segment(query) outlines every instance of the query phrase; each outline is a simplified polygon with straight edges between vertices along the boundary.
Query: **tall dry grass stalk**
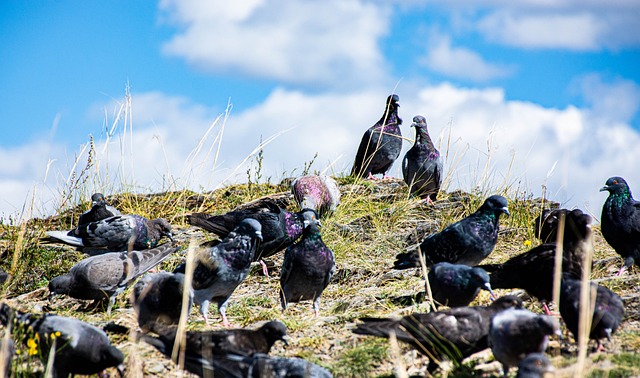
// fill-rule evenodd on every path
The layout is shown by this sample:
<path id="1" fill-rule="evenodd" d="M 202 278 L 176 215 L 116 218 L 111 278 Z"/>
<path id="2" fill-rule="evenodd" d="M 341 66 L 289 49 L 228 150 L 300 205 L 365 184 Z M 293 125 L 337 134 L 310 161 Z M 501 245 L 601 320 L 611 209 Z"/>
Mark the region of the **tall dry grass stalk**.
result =
<path id="1" fill-rule="evenodd" d="M 177 362 L 181 369 L 184 369 L 186 348 L 186 328 L 189 315 L 190 294 L 192 286 L 193 275 L 195 268 L 195 253 L 197 246 L 195 239 L 191 239 L 189 246 L 186 253 L 186 263 L 184 279 L 182 304 L 180 317 L 176 334 L 176 339 L 179 342 L 175 342 L 171 356 L 173 361 L 177 361 Z M 203 350 L 203 355 L 206 353 Z"/>
<path id="2" fill-rule="evenodd" d="M 552 301 L 554 304 L 556 309 L 559 309 L 562 274 L 563 253 L 563 249 L 564 229 L 566 221 L 564 213 L 561 213 L 558 222 L 558 231 L 556 243 L 556 248 L 554 262 L 554 279 L 552 289 Z M 541 224 L 543 221 L 541 219 Z"/>
<path id="3" fill-rule="evenodd" d="M 596 297 L 597 291 L 596 287 L 592 287 L 590 280 L 591 274 L 591 266 L 593 254 L 593 233 L 591 233 L 583 257 L 583 275 L 581 279 L 580 298 L 579 327 L 577 340 L 578 344 L 578 357 L 576 365 L 576 370 L 575 377 L 584 377 L 586 372 L 586 366 L 589 338 L 596 301 Z"/>
<path id="4" fill-rule="evenodd" d="M 391 329 L 389 336 L 390 350 L 391 358 L 393 359 L 395 371 L 395 376 L 398 378 L 407 378 L 409 377 L 404 363 L 402 358 L 402 354 L 399 346 L 395 331 Z"/>

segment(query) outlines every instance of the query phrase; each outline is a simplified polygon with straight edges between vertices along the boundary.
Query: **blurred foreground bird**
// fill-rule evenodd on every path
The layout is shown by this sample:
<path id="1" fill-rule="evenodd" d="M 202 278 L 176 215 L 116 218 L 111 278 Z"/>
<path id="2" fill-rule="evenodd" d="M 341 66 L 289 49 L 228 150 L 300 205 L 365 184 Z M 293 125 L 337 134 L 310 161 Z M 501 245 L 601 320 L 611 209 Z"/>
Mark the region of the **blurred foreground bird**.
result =
<path id="1" fill-rule="evenodd" d="M 601 218 L 601 229 L 603 237 L 624 260 L 624 263 L 618 273 L 620 275 L 635 263 L 636 265 L 640 266 L 640 202 L 633 199 L 630 189 L 626 181 L 620 177 L 611 177 L 606 182 L 605 186 L 599 191 L 608 191 L 609 195 L 603 206 Z"/>
<path id="2" fill-rule="evenodd" d="M 194 213 L 187 216 L 188 222 L 192 225 L 200 227 L 221 237 L 225 237 L 243 220 L 249 218 L 256 219 L 261 225 L 263 239 L 254 256 L 252 261 L 260 261 L 263 267 L 264 274 L 268 275 L 267 268 L 262 259 L 271 256 L 293 244 L 303 233 L 305 219 L 317 218 L 318 214 L 313 209 L 304 209 L 296 213 L 289 212 L 279 207 L 273 200 L 264 199 L 250 208 L 234 210 L 223 215 L 213 215 L 202 213 Z"/>
<path id="3" fill-rule="evenodd" d="M 395 333 L 395 337 L 399 340 L 409 344 L 415 349 L 429 358 L 428 371 L 433 372 L 443 360 L 448 359 L 458 364 L 465 358 L 488 347 L 487 338 L 492 317 L 508 309 L 522 308 L 522 300 L 514 296 L 506 296 L 496 299 L 490 306 L 459 307 L 423 314 L 414 314 L 403 317 L 399 320 L 379 318 L 361 318 L 362 323 L 357 324 L 353 332 L 357 334 L 389 338 L 391 333 Z"/>
<path id="4" fill-rule="evenodd" d="M 431 139 L 427 129 L 427 123 L 425 117 L 418 115 L 413 118 L 413 126 L 416 130 L 416 138 L 413 147 L 407 151 L 404 157 L 402 167 L 403 177 L 410 189 L 411 194 L 423 198 L 428 202 L 436 201 L 442 181 L 443 166 L 439 151 L 435 147 Z"/>
<path id="5" fill-rule="evenodd" d="M 78 226 L 82 225 L 87 223 L 94 222 L 114 216 L 122 215 L 119 211 L 114 207 L 107 204 L 105 199 L 102 193 L 94 193 L 91 198 L 92 200 L 92 208 L 80 215 L 78 222 Z"/>
<path id="6" fill-rule="evenodd" d="M 375 179 L 374 174 L 382 174 L 386 179 L 386 173 L 398 157 L 402 148 L 402 139 L 400 127 L 402 120 L 398 115 L 399 100 L 399 96 L 394 94 L 387 97 L 385 111 L 379 121 L 367 130 L 364 134 L 360 143 L 351 172 L 351 176 L 371 179 Z"/>
<path id="7" fill-rule="evenodd" d="M 273 357 L 258 353 L 251 356 L 244 356 L 229 354 L 216 356 L 211 359 L 210 363 L 214 371 L 213 378 L 332 378 L 331 373 L 325 369 L 301 358 Z"/>
<path id="8" fill-rule="evenodd" d="M 448 226 L 443 231 L 428 236 L 420 245 L 418 249 L 397 255 L 394 264 L 394 269 L 405 269 L 420 266 L 419 253 L 422 253 L 427 268 L 439 262 L 447 262 L 455 264 L 462 264 L 472 266 L 476 265 L 492 252 L 497 242 L 500 214 L 509 214 L 507 200 L 503 197 L 495 194 L 486 199 L 483 204 L 476 212 L 457 222 Z"/>
<path id="9" fill-rule="evenodd" d="M 549 359 L 544 354 L 540 353 L 530 353 L 519 363 L 516 378 L 543 378 L 546 373 L 554 372 L 554 368 Z"/>
<path id="10" fill-rule="evenodd" d="M 152 249 L 148 249 L 140 251 L 122 252 L 114 252 L 93 256 L 82 260 L 73 266 L 67 274 L 53 278 L 49 283 L 49 290 L 51 294 L 64 294 L 77 299 L 87 300 L 91 299 L 100 302 L 108 300 L 107 314 L 115 303 L 116 296 L 123 292 L 126 287 L 138 277 L 159 264 L 171 254 L 177 251 L 180 247 L 175 247 L 169 242 Z"/>
<path id="11" fill-rule="evenodd" d="M 159 272 L 145 275 L 133 287 L 132 300 L 140 328 L 144 330 L 152 323 L 159 323 L 168 325 L 177 324 L 180 319 L 184 294 L 184 274 L 178 273 Z M 190 311 L 194 295 L 191 288 L 188 296 L 187 317 Z"/>
<path id="12" fill-rule="evenodd" d="M 35 314 L 25 313 L 11 308 L 3 303 L 0 307 L 0 322 L 5 326 L 12 325 L 12 334 L 21 336 L 23 344 L 27 346 L 29 355 L 38 355 L 46 367 L 49 358 L 49 354 L 55 344 L 55 356 L 53 360 L 53 377 L 65 377 L 77 374 L 88 375 L 98 373 L 109 367 L 117 367 L 122 377 L 124 355 L 119 349 L 113 346 L 105 333 L 97 327 L 76 319 L 48 314 Z"/>
<path id="13" fill-rule="evenodd" d="M 489 344 L 496 360 L 502 363 L 504 375 L 506 376 L 510 368 L 516 366 L 530 353 L 544 353 L 548 344 L 548 336 L 555 335 L 561 336 L 559 325 L 556 319 L 550 316 L 544 315 L 538 315 L 526 309 L 510 309 L 495 315 L 492 319 L 489 334 Z"/>
<path id="14" fill-rule="evenodd" d="M 439 304 L 451 307 L 456 307 L 467 306 L 478 294 L 481 289 L 489 291 L 493 299 L 494 298 L 488 273 L 481 268 L 458 264 L 453 264 L 442 262 L 432 266 L 427 275 L 433 298 Z"/>
<path id="15" fill-rule="evenodd" d="M 206 248 L 199 248 L 196 252 L 196 264 L 193 275 L 192 285 L 194 292 L 194 302 L 198 305 L 206 323 L 208 324 L 208 312 L 210 300 L 216 302 L 224 326 L 231 326 L 226 316 L 226 306 L 231 295 L 248 274 L 258 243 L 262 239 L 261 224 L 254 219 L 249 218 L 241 221 L 238 226 L 217 244 Z M 185 273 L 186 262 L 175 268 L 174 273 Z"/>
<path id="16" fill-rule="evenodd" d="M 319 302 L 321 294 L 328 285 L 333 275 L 335 268 L 335 260 L 333 251 L 326 246 L 321 238 L 319 221 L 315 219 L 305 220 L 305 227 L 302 238 L 295 244 L 286 249 L 281 272 L 280 281 L 281 287 L 280 296 L 283 312 L 289 303 L 298 302 L 304 300 L 313 300 L 313 307 L 316 318 L 319 314 Z"/>
<path id="17" fill-rule="evenodd" d="M 580 243 L 588 237 L 587 232 L 591 230 L 586 228 L 584 225 L 591 224 L 592 220 L 591 216 L 578 209 L 569 210 L 567 209 L 552 209 L 554 210 L 545 209 L 539 217 L 534 221 L 535 234 L 544 244 L 549 243 L 556 243 L 559 232 L 560 219 L 564 216 L 564 227 L 562 231 L 562 242 L 565 249 L 573 248 L 575 243 Z"/>
<path id="18" fill-rule="evenodd" d="M 334 211 L 340 203 L 341 194 L 337 183 L 332 177 L 324 175 L 307 175 L 296 178 L 292 183 L 291 190 L 295 200 L 301 209 L 309 208 L 318 212 L 319 216 L 323 216 Z"/>
<path id="19" fill-rule="evenodd" d="M 595 299 L 595 306 L 591 301 L 593 309 L 590 332 L 588 336 L 589 338 L 597 341 L 597 351 L 603 350 L 601 339 L 605 338 L 609 340 L 616 331 L 622 320 L 625 312 L 622 299 L 615 293 L 603 286 L 594 283 L 590 283 L 590 291 L 588 294 L 591 300 Z M 578 341 L 580 305 L 580 299 L 581 281 L 565 275 L 562 280 L 560 302 L 560 313 L 567 327 Z M 591 297 L 595 294 L 595 298 Z"/>
<path id="20" fill-rule="evenodd" d="M 110 252 L 133 250 L 141 250 L 156 247 L 164 235 L 173 241 L 170 224 L 165 220 L 161 218 L 150 220 L 138 215 L 123 215 L 108 218 L 95 222 L 86 223 L 70 231 L 46 231 L 47 237 L 40 240 L 50 243 L 63 243 L 76 247 L 80 250 L 91 255 Z"/>

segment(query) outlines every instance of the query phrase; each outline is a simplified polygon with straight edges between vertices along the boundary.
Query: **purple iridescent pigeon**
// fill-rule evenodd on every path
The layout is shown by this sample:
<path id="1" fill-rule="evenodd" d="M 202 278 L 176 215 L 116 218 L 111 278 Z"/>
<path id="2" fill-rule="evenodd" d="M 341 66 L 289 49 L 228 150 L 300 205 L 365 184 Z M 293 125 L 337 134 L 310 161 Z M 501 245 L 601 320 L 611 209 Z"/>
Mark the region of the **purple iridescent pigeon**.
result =
<path id="1" fill-rule="evenodd" d="M 317 211 L 320 216 L 335 211 L 340 202 L 341 194 L 337 182 L 331 177 L 324 175 L 308 175 L 299 177 L 293 181 L 291 189 L 295 199 L 301 209 L 309 208 Z"/>
<path id="2" fill-rule="evenodd" d="M 416 137 L 414 145 L 405 155 L 403 162 L 402 169 L 404 180 L 409 187 L 412 195 L 419 196 L 430 202 L 436 201 L 442 181 L 443 163 L 439 152 L 435 147 L 429 135 L 427 128 L 427 123 L 425 117 L 418 115 L 413 118 L 413 122 L 412 126 L 416 128 Z"/>

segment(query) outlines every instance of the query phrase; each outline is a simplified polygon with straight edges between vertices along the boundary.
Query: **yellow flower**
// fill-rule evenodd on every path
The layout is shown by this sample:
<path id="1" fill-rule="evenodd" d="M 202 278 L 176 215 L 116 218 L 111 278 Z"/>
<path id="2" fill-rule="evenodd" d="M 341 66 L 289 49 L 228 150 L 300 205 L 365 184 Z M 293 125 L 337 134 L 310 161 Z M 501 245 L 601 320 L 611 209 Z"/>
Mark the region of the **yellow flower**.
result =
<path id="1" fill-rule="evenodd" d="M 526 240 L 525 239 L 524 244 L 526 247 L 530 247 L 532 244 L 531 240 Z"/>
<path id="2" fill-rule="evenodd" d="M 38 352 L 37 348 L 37 344 L 35 340 L 31 338 L 30 337 L 27 341 L 28 351 L 29 356 L 32 356 L 37 354 Z"/>

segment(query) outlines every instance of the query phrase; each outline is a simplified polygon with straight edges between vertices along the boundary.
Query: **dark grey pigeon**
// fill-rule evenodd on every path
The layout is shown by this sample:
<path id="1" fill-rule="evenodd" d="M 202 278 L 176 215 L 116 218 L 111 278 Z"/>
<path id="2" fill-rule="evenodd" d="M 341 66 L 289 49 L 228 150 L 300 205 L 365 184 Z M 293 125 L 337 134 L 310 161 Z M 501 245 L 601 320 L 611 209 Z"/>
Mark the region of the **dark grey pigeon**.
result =
<path id="1" fill-rule="evenodd" d="M 208 324 L 208 311 L 210 301 L 216 301 L 224 326 L 231 326 L 226 316 L 226 308 L 228 300 L 237 287 L 247 277 L 259 241 L 262 240 L 261 225 L 257 220 L 249 218 L 241 221 L 238 226 L 216 245 L 206 248 L 200 248 L 196 253 L 196 266 L 194 271 L 192 285 L 194 292 L 194 302 L 198 305 L 206 323 Z M 186 264 L 182 264 L 175 269 L 174 273 L 185 273 Z"/>
<path id="2" fill-rule="evenodd" d="M 427 129 L 427 123 L 425 117 L 418 115 L 413 118 L 413 126 L 416 130 L 416 137 L 415 142 L 412 148 L 408 150 L 403 159 L 402 171 L 404 180 L 409 187 L 411 195 L 422 197 L 429 202 L 435 201 L 439 192 L 442 181 L 443 165 L 439 151 L 435 148 Z"/>
<path id="3" fill-rule="evenodd" d="M 264 198 L 251 207 L 239 209 L 220 215 L 213 215 L 202 213 L 194 213 L 187 216 L 188 222 L 192 225 L 200 227 L 217 235 L 222 238 L 226 237 L 242 220 L 249 218 L 257 220 L 261 225 L 263 238 L 252 261 L 260 261 L 263 267 L 264 274 L 269 275 L 266 266 L 262 259 L 271 256 L 293 244 L 303 233 L 305 219 L 319 218 L 317 212 L 312 209 L 304 209 L 296 213 L 289 212 L 283 209 L 271 199 Z"/>
<path id="4" fill-rule="evenodd" d="M 146 330 L 151 323 L 157 323 L 170 325 L 177 324 L 180 318 L 182 308 L 184 288 L 184 274 L 178 273 L 159 272 L 145 275 L 134 285 L 132 294 L 133 300 L 133 305 L 137 315 L 138 323 L 141 329 Z M 188 306 L 187 315 L 189 314 L 193 300 L 193 291 L 191 288 L 188 297 L 189 302 Z"/>
<path id="5" fill-rule="evenodd" d="M 531 353 L 526 356 L 518 365 L 518 372 L 515 378 L 543 378 L 546 373 L 550 373 L 554 371 L 554 368 L 549 359 L 544 354 L 540 353 Z"/>
<path id="6" fill-rule="evenodd" d="M 603 237 L 624 260 L 624 264 L 617 274 L 620 275 L 635 263 L 636 265 L 640 266 L 640 202 L 633 199 L 629 186 L 623 178 L 619 177 L 611 177 L 607 181 L 605 186 L 599 191 L 609 191 L 609 196 L 603 206 L 601 218 L 601 229 Z"/>
<path id="7" fill-rule="evenodd" d="M 351 176 L 365 178 L 374 179 L 374 174 L 381 174 L 385 177 L 387 172 L 398 157 L 402 148 L 402 139 L 400 127 L 402 120 L 398 115 L 399 99 L 399 95 L 393 94 L 388 97 L 386 102 L 385 111 L 379 121 L 365 132 L 360 143 L 351 172 Z"/>
<path id="8" fill-rule="evenodd" d="M 296 178 L 293 182 L 291 188 L 294 198 L 302 210 L 308 208 L 317 211 L 320 216 L 333 212 L 340 203 L 341 194 L 337 183 L 332 177 L 324 175 L 307 175 Z"/>
<path id="9" fill-rule="evenodd" d="M 0 321 L 5 327 L 12 323 L 12 332 L 15 337 L 20 337 L 24 345 L 42 359 L 42 363 L 46 366 L 51 348 L 55 341 L 55 357 L 53 361 L 53 377 L 67 378 L 70 374 L 90 375 L 96 374 L 109 367 L 117 367 L 122 376 L 124 355 L 120 350 L 112 345 L 105 332 L 94 326 L 76 319 L 49 314 L 35 314 L 25 313 L 11 308 L 6 304 L 1 304 L 0 309 Z M 34 340 L 37 344 L 31 344 Z"/>
<path id="10" fill-rule="evenodd" d="M 360 319 L 363 323 L 357 324 L 353 332 L 357 334 L 370 335 L 387 338 L 393 331 L 397 339 L 409 344 L 415 349 L 430 358 L 428 369 L 432 373 L 443 360 L 451 360 L 457 365 L 465 358 L 488 347 L 487 337 L 492 317 L 497 314 L 509 309 L 522 308 L 523 303 L 521 299 L 515 296 L 504 296 L 494 301 L 490 306 L 458 307 L 440 311 L 423 314 L 414 314 L 406 316 L 398 320 L 390 319 L 364 318 Z"/>
<path id="11" fill-rule="evenodd" d="M 481 268 L 458 264 L 454 264 L 443 262 L 432 266 L 428 274 L 428 278 L 433 298 L 439 304 L 451 307 L 456 307 L 467 306 L 478 294 L 481 289 L 488 290 L 493 298 L 493 294 L 488 273 Z"/>
<path id="12" fill-rule="evenodd" d="M 280 298 L 283 311 L 287 308 L 287 304 L 304 300 L 313 300 L 313 307 L 316 318 L 319 314 L 319 302 L 321 294 L 328 285 L 335 270 L 335 260 L 333 251 L 326 246 L 321 238 L 319 221 L 315 219 L 305 220 L 305 228 L 302 238 L 295 244 L 291 246 L 286 250 L 281 271 L 280 283 L 281 285 Z"/>
<path id="13" fill-rule="evenodd" d="M 103 194 L 99 193 L 96 193 L 91 196 L 92 202 L 92 208 L 80 215 L 78 222 L 78 226 L 92 222 L 94 222 L 114 216 L 121 215 L 121 213 L 114 207 L 107 204 Z"/>
<path id="14" fill-rule="evenodd" d="M 132 250 L 141 250 L 156 247 L 164 235 L 173 241 L 170 224 L 165 220 L 161 218 L 150 220 L 138 215 L 123 215 L 108 218 L 95 222 L 84 224 L 70 231 L 46 231 L 48 237 L 41 240 L 45 242 L 64 243 L 76 247 L 86 253 L 93 255 L 109 252 Z"/>
<path id="15" fill-rule="evenodd" d="M 186 331 L 185 369 L 202 377 L 206 373 L 211 377 L 212 364 L 211 359 L 215 356 L 229 354 L 248 356 L 258 353 L 268 353 L 273 345 L 278 341 L 283 341 L 286 345 L 289 338 L 285 325 L 278 321 L 271 321 L 254 330 L 250 329 L 236 329 L 212 331 Z M 171 358 L 178 328 L 157 324 L 151 324 L 151 330 L 159 335 L 159 337 L 153 337 L 149 335 L 142 335 L 141 338 L 167 356 Z"/>
<path id="16" fill-rule="evenodd" d="M 615 293 L 603 286 L 591 282 L 590 286 L 596 293 L 595 302 L 589 338 L 597 341 L 597 350 L 600 351 L 604 349 L 600 340 L 605 338 L 610 340 L 611 336 L 615 333 L 623 318 L 624 314 L 624 305 L 622 299 Z M 580 300 L 581 281 L 564 275 L 561 285 L 560 308 L 560 313 L 567 327 L 577 341 L 579 326 Z"/>
<path id="17" fill-rule="evenodd" d="M 579 209 L 567 210 L 569 209 L 555 209 L 553 210 L 545 209 L 539 217 L 534 221 L 535 232 L 535 236 L 539 238 L 543 243 L 556 243 L 558 237 L 560 220 L 563 216 L 565 220 L 564 228 L 562 233 L 563 237 L 562 241 L 565 248 L 571 248 L 573 243 L 580 242 L 586 238 L 584 224 L 590 224 L 592 220 L 590 215 L 584 213 Z"/>
<path id="18" fill-rule="evenodd" d="M 210 361 L 214 371 L 213 378 L 332 378 L 331 373 L 319 366 L 300 358 L 272 357 L 262 354 L 255 354 L 251 356 L 242 356 L 230 354 L 215 356 Z"/>
<path id="19" fill-rule="evenodd" d="M 506 376 L 510 368 L 516 366 L 530 353 L 544 353 L 548 344 L 548 336 L 555 335 L 561 336 L 559 325 L 556 319 L 550 316 L 544 315 L 538 315 L 526 309 L 510 309 L 495 315 L 492 320 L 489 332 L 489 344 L 496 360 L 502 363 L 503 367 L 503 371 Z"/>
<path id="20" fill-rule="evenodd" d="M 420 250 L 428 267 L 440 262 L 446 262 L 473 266 L 478 264 L 492 252 L 497 242 L 500 214 L 509 214 L 506 198 L 498 195 L 493 195 L 486 199 L 482 206 L 474 213 L 459 221 L 448 226 L 439 233 L 428 236 L 420 245 L 418 249 L 398 254 L 394 263 L 394 269 L 406 269 L 420 266 L 419 257 Z"/>
<path id="21" fill-rule="evenodd" d="M 108 300 L 107 314 L 109 313 L 115 301 L 116 296 L 123 292 L 126 287 L 138 277 L 154 267 L 180 248 L 166 243 L 155 248 L 139 251 L 106 253 L 84 259 L 73 266 L 67 274 L 52 279 L 49 283 L 49 290 L 51 294 L 65 294 L 77 299 L 101 301 Z"/>

